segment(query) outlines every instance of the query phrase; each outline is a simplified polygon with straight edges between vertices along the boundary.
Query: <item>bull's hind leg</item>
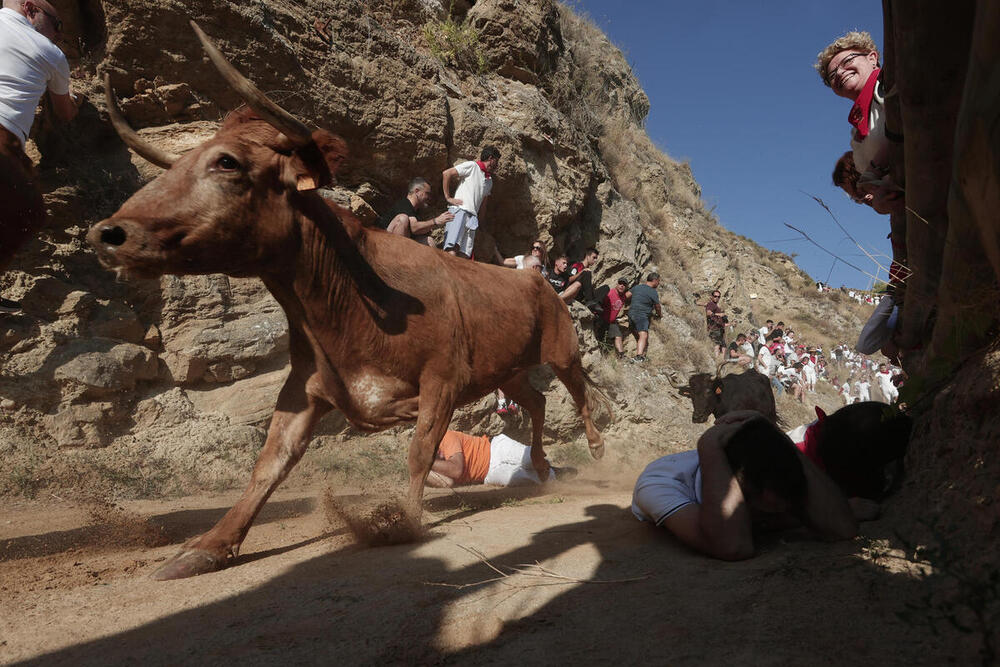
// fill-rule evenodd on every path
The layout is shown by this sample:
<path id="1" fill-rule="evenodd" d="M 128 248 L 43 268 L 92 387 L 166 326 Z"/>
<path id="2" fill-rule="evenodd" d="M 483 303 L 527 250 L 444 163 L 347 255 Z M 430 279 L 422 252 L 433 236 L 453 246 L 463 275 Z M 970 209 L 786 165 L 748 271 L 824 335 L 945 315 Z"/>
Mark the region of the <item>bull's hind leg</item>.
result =
<path id="1" fill-rule="evenodd" d="M 591 454 L 594 459 L 602 459 L 605 450 L 603 438 L 595 426 L 592 419 L 592 405 L 590 400 L 591 390 L 588 386 L 588 381 L 578 355 L 565 366 L 559 366 L 554 363 L 550 364 L 560 381 L 565 385 L 578 409 L 582 418 Z"/>
<path id="2" fill-rule="evenodd" d="M 501 388 L 507 397 L 518 403 L 530 416 L 532 427 L 532 438 L 531 453 L 532 463 L 541 480 L 547 480 L 549 476 L 549 465 L 542 446 L 542 437 L 545 413 L 545 397 L 530 384 L 528 371 L 522 371 L 503 384 Z"/>
<path id="3" fill-rule="evenodd" d="M 316 422 L 331 408 L 329 404 L 306 394 L 306 380 L 293 371 L 281 389 L 266 441 L 255 465 L 250 482 L 240 499 L 214 527 L 205 534 L 186 543 L 180 552 L 153 573 L 153 579 L 164 580 L 183 578 L 221 569 L 230 564 L 238 554 L 239 548 L 259 510 L 305 452 Z"/>

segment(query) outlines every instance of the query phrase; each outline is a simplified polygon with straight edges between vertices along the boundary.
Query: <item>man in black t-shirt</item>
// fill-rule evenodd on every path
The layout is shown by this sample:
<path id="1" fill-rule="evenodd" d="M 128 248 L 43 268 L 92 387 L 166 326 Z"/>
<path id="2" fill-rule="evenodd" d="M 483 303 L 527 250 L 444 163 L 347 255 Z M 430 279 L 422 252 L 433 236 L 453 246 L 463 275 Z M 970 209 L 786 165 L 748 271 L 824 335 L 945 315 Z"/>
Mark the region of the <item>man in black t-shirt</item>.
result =
<path id="1" fill-rule="evenodd" d="M 597 262 L 599 255 L 597 248 L 589 247 L 585 252 L 582 262 L 575 262 L 570 268 L 568 276 L 568 285 L 580 284 L 579 292 L 577 292 L 575 298 L 588 307 L 592 307 L 595 301 L 592 283 L 592 275 L 590 270 Z"/>
<path id="2" fill-rule="evenodd" d="M 418 212 L 426 207 L 431 197 L 431 187 L 427 180 L 421 177 L 416 177 L 410 183 L 407 196 L 399 200 L 387 211 L 377 219 L 377 225 L 390 232 L 408 237 L 422 244 L 434 246 L 433 240 L 429 237 L 429 232 L 436 226 L 445 224 L 453 219 L 453 215 L 447 211 L 435 217 L 421 221 L 417 217 Z"/>

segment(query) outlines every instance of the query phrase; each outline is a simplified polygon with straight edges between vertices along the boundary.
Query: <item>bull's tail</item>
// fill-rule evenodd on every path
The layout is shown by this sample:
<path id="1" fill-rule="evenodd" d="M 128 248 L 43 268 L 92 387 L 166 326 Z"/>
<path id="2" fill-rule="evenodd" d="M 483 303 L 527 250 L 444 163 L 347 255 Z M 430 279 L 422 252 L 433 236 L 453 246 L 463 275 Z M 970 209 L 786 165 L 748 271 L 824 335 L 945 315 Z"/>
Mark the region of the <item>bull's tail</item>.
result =
<path id="1" fill-rule="evenodd" d="M 585 384 L 585 393 L 587 406 L 591 413 L 592 419 L 598 412 L 602 411 L 606 413 L 610 422 L 614 424 L 615 418 L 611 399 L 603 392 L 597 384 L 585 370 L 581 369 L 581 373 Z"/>

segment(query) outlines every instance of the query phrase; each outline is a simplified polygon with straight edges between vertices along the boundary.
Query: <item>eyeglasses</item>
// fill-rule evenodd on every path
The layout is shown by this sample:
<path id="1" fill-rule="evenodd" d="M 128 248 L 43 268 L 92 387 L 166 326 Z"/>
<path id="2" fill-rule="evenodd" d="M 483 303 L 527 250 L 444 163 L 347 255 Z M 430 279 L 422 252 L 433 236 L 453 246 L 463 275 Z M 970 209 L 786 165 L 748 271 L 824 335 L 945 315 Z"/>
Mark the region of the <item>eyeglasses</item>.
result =
<path id="1" fill-rule="evenodd" d="M 827 72 L 826 83 L 832 87 L 833 81 L 842 69 L 848 65 L 851 61 L 860 56 L 866 56 L 866 53 L 853 53 L 840 62 L 840 65 L 831 72 Z"/>

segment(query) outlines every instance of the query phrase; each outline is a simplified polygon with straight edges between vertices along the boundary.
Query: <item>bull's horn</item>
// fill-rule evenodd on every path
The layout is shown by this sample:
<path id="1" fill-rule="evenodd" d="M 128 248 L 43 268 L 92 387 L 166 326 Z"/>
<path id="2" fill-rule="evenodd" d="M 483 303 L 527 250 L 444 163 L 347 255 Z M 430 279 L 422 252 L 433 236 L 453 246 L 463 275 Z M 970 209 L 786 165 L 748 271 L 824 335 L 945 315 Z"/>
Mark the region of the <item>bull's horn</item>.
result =
<path id="1" fill-rule="evenodd" d="M 191 19 L 190 24 L 201 42 L 205 52 L 227 82 L 259 116 L 281 132 L 297 146 L 308 144 L 311 140 L 312 130 L 291 114 L 272 101 L 251 82 L 236 70 L 215 46 L 209 38 L 200 28 L 195 21 Z"/>
<path id="2" fill-rule="evenodd" d="M 141 157 L 155 165 L 168 170 L 173 163 L 180 159 L 178 155 L 161 150 L 144 141 L 128 124 L 119 107 L 110 82 L 110 75 L 106 72 L 104 78 L 104 87 L 109 116 L 114 128 L 125 144 L 131 148 Z"/>
<path id="3" fill-rule="evenodd" d="M 716 377 L 720 377 L 722 370 L 726 365 L 738 363 L 738 360 L 728 359 L 723 361 L 717 366 L 716 373 Z"/>

